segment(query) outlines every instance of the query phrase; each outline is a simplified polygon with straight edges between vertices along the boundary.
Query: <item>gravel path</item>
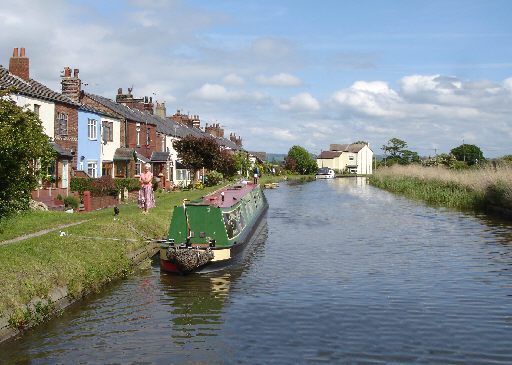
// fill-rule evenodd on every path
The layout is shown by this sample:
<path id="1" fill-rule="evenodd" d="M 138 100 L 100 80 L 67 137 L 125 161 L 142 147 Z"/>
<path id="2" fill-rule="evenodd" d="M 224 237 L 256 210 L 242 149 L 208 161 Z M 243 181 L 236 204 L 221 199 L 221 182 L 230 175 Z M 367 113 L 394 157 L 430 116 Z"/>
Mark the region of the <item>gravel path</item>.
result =
<path id="1" fill-rule="evenodd" d="M 86 222 L 90 221 L 92 219 L 86 219 L 88 220 L 84 220 L 68 224 L 57 226 L 57 227 L 44 230 L 24 235 L 15 238 L 0 242 L 0 245 L 2 245 L 27 239 L 30 238 L 40 236 L 48 233 L 54 231 L 73 226 Z"/>

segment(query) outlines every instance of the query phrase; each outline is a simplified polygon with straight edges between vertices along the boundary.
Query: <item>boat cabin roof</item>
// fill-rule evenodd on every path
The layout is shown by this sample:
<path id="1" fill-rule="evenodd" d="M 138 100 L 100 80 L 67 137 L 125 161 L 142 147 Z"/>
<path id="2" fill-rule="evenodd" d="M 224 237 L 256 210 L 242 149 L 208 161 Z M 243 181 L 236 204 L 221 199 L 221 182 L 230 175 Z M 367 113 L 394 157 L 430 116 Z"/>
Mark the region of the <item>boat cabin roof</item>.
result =
<path id="1" fill-rule="evenodd" d="M 232 184 L 222 188 L 218 190 L 213 193 L 202 198 L 189 203 L 191 205 L 208 205 L 221 208 L 225 207 L 229 207 L 233 205 L 255 188 L 257 186 L 251 182 L 246 182 L 239 184 Z M 222 193 L 224 193 L 224 200 L 222 200 Z"/>
<path id="2" fill-rule="evenodd" d="M 331 169 L 327 167 L 322 167 L 318 169 L 318 174 L 329 174 L 329 173 Z"/>

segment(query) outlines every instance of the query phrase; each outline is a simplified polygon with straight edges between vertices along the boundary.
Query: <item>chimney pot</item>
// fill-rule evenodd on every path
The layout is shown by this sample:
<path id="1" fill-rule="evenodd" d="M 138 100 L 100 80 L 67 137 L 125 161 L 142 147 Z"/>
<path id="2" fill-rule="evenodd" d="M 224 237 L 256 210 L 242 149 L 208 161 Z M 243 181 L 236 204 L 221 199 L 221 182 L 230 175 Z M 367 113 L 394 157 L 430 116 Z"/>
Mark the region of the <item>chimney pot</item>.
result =
<path id="1" fill-rule="evenodd" d="M 122 88 L 118 88 L 118 94 L 121 95 L 122 93 Z"/>
<path id="2" fill-rule="evenodd" d="M 20 51 L 21 55 L 20 53 L 20 57 L 25 57 L 25 49 L 23 46 Z"/>
<path id="3" fill-rule="evenodd" d="M 25 55 L 25 49 L 21 47 L 22 53 L 22 57 L 18 57 L 18 48 L 13 48 L 13 57 L 9 61 L 9 72 L 19 77 L 25 81 L 29 83 L 29 59 Z"/>
<path id="4" fill-rule="evenodd" d="M 74 69 L 74 77 L 78 77 L 79 71 L 79 69 Z"/>

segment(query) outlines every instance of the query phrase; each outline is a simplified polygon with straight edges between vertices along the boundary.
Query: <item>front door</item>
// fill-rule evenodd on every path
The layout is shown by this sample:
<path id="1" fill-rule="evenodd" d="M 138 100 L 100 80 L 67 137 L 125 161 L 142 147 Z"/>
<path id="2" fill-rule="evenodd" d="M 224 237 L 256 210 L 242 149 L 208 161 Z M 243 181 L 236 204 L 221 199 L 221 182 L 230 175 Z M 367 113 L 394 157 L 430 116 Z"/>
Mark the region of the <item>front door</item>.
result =
<path id="1" fill-rule="evenodd" d="M 67 188 L 68 186 L 68 160 L 63 160 L 62 163 L 62 174 L 61 187 L 63 188 Z"/>

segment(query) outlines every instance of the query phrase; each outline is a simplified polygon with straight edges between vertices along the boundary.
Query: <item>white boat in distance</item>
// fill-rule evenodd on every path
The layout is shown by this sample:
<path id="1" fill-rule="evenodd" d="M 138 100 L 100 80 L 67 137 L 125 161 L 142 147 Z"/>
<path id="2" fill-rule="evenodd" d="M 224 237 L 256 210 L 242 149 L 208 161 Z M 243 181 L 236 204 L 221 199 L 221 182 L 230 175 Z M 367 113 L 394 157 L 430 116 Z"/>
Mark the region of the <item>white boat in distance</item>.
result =
<path id="1" fill-rule="evenodd" d="M 335 177 L 335 173 L 332 169 L 325 167 L 321 167 L 323 168 L 319 168 L 317 174 L 315 175 L 315 179 L 330 179 Z"/>

